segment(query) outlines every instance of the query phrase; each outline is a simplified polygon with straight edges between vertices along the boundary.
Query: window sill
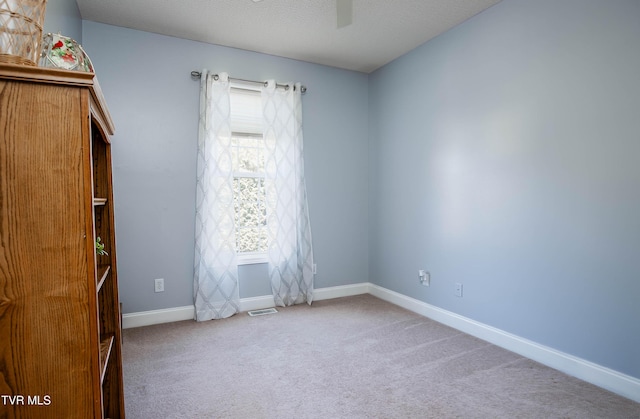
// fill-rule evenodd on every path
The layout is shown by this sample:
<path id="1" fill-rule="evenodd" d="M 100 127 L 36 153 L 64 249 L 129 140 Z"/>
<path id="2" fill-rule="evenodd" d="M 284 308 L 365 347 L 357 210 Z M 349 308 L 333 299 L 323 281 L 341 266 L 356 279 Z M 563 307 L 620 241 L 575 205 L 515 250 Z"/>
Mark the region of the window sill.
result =
<path id="1" fill-rule="evenodd" d="M 266 252 L 264 253 L 239 253 L 237 256 L 237 261 L 238 265 L 259 264 L 264 263 L 268 263 L 267 254 Z"/>

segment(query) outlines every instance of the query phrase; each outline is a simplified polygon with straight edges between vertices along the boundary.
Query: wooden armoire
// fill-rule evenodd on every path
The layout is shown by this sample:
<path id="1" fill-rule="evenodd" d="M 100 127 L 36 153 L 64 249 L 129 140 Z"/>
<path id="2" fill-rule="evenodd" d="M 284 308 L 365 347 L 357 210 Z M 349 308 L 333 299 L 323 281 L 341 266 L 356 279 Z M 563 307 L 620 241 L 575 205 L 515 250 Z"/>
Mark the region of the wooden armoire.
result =
<path id="1" fill-rule="evenodd" d="M 94 74 L 0 63 L 0 396 L 0 418 L 125 418 L 124 405 L 121 348 L 121 322 L 117 279 L 111 163 L 110 137 L 113 133 L 113 123 Z M 104 251 L 96 251 L 97 238 Z"/>

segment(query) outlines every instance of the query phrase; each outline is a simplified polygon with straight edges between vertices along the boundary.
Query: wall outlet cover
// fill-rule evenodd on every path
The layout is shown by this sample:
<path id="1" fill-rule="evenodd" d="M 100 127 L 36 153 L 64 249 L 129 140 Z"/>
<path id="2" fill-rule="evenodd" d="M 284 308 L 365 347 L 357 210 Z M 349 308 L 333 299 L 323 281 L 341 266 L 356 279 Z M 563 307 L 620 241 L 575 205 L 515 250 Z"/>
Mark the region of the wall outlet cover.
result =
<path id="1" fill-rule="evenodd" d="M 164 279 L 160 278 L 154 280 L 154 290 L 156 293 L 165 291 L 164 290 Z"/>
<path id="2" fill-rule="evenodd" d="M 419 280 L 422 285 L 426 286 L 430 286 L 430 273 L 424 270 L 419 270 Z"/>

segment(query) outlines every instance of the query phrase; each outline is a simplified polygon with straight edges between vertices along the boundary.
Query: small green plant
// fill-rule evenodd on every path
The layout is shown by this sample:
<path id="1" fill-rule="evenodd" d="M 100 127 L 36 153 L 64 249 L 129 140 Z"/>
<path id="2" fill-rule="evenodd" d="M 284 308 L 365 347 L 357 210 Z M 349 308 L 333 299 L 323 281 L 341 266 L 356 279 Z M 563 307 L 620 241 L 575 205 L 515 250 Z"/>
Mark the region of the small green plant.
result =
<path id="1" fill-rule="evenodd" d="M 98 236 L 96 239 L 95 243 L 96 253 L 98 255 L 105 256 L 109 254 L 104 250 L 104 243 L 101 242 L 101 238 Z"/>

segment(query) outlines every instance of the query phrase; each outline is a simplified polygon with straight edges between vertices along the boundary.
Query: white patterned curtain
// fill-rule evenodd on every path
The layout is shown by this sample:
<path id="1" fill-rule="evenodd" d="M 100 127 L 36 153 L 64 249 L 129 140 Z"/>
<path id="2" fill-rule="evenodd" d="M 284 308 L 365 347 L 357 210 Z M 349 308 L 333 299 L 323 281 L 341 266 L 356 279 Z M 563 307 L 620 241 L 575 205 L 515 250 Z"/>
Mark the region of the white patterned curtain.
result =
<path id="1" fill-rule="evenodd" d="M 275 81 L 268 81 L 261 91 L 263 105 L 264 133 L 266 152 L 265 174 L 267 226 L 269 237 L 269 249 L 268 253 L 269 273 L 275 303 L 279 306 L 286 306 L 306 302 L 311 305 L 313 298 L 313 260 L 311 232 L 304 176 L 302 123 L 301 90 L 300 83 L 289 89 L 276 88 Z"/>
<path id="2" fill-rule="evenodd" d="M 194 287 L 195 319 L 199 321 L 224 318 L 231 316 L 240 311 L 235 229 L 234 220 L 233 180 L 232 165 L 230 115 L 230 87 L 227 73 L 221 73 L 216 77 L 203 69 L 201 76 L 200 113 L 197 164 Z"/>

